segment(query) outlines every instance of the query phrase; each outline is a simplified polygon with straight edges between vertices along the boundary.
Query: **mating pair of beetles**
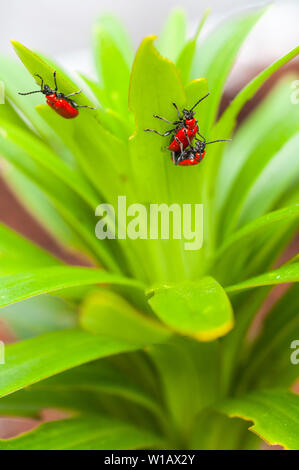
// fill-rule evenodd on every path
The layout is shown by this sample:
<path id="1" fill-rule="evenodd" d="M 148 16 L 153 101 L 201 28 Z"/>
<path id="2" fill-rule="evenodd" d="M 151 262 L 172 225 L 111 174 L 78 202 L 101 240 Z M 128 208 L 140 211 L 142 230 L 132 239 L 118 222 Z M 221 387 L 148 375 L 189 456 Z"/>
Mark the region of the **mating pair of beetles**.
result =
<path id="1" fill-rule="evenodd" d="M 172 135 L 170 144 L 168 148 L 172 154 L 172 160 L 176 165 L 185 166 L 193 166 L 199 164 L 204 158 L 206 151 L 206 145 L 218 142 L 228 141 L 227 139 L 208 142 L 199 132 L 198 122 L 195 118 L 195 109 L 202 101 L 208 97 L 210 93 L 199 100 L 190 110 L 184 109 L 181 115 L 177 105 L 173 103 L 178 115 L 178 121 L 172 122 L 160 116 L 154 115 L 154 117 L 176 127 L 167 131 L 163 134 L 153 129 L 146 129 L 145 131 L 154 132 L 162 137 L 166 137 Z M 81 91 L 76 92 L 68 95 L 58 92 L 58 88 L 56 76 L 56 72 L 54 72 L 54 81 L 55 87 L 54 91 L 50 86 L 44 84 L 43 78 L 37 74 L 36 75 L 41 81 L 41 90 L 18 94 L 23 95 L 29 95 L 37 93 L 45 94 L 47 103 L 54 111 L 64 118 L 69 119 L 77 117 L 79 113 L 79 108 L 97 109 L 89 106 L 80 106 L 71 98 L 81 93 Z M 191 143 L 196 139 L 195 146 Z M 197 138 L 198 135 L 201 139 Z"/>
<path id="2" fill-rule="evenodd" d="M 153 129 L 145 129 L 145 131 L 153 132 L 163 137 L 171 136 L 171 141 L 168 148 L 171 152 L 173 161 L 175 165 L 186 166 L 193 166 L 199 164 L 203 159 L 206 153 L 206 145 L 219 142 L 230 141 L 227 139 L 208 142 L 206 140 L 199 132 L 198 122 L 195 118 L 195 108 L 205 99 L 211 94 L 209 92 L 195 104 L 190 110 L 184 109 L 183 110 L 181 115 L 177 105 L 173 103 L 178 115 L 178 121 L 172 122 L 158 115 L 154 115 L 154 117 L 174 126 L 174 128 L 167 131 L 163 134 Z M 194 146 L 192 143 L 195 138 L 196 140 Z M 201 138 L 200 140 L 197 135 Z"/>

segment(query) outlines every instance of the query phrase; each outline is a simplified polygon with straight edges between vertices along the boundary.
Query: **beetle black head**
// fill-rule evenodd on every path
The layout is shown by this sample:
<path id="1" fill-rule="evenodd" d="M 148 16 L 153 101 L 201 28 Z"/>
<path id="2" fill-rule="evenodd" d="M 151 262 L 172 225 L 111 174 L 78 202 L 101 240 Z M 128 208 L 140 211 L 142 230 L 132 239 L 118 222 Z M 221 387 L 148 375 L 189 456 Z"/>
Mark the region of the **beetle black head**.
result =
<path id="1" fill-rule="evenodd" d="M 205 138 L 204 141 L 198 140 L 196 142 L 195 147 L 195 151 L 201 154 L 204 153 L 206 147 L 206 143 L 207 145 Z"/>
<path id="2" fill-rule="evenodd" d="M 24 96 L 39 93 L 41 93 L 47 96 L 52 95 L 50 94 L 56 93 L 56 89 L 55 91 L 51 89 L 48 85 L 44 85 L 44 81 L 42 77 L 40 75 L 36 74 L 34 75 L 39 78 L 41 81 L 40 90 L 36 91 L 29 92 L 25 93 L 20 93 L 18 94 Z M 56 86 L 56 71 L 54 74 L 54 78 L 55 84 Z"/>
<path id="3" fill-rule="evenodd" d="M 47 85 L 46 85 L 42 88 L 41 92 L 45 95 L 47 96 L 53 94 L 53 90 Z"/>
<path id="4" fill-rule="evenodd" d="M 196 113 L 192 110 L 183 109 L 182 113 L 183 111 L 184 120 L 192 120 L 195 114 Z"/>

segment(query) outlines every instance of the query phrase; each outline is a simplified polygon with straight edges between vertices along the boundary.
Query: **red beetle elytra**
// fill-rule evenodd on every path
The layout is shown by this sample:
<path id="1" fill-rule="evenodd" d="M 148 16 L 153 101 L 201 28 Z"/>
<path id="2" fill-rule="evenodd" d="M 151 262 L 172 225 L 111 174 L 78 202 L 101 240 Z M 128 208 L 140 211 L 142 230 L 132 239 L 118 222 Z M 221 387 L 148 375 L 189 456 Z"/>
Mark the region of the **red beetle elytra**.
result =
<path id="1" fill-rule="evenodd" d="M 193 147 L 192 145 L 179 154 L 176 154 L 173 160 L 176 165 L 185 166 L 193 166 L 199 164 L 203 159 L 206 153 L 206 145 L 215 143 L 219 142 L 223 142 L 232 141 L 229 139 L 225 139 L 208 142 L 207 143 L 205 137 L 203 141 L 197 139 L 196 143 Z"/>
<path id="2" fill-rule="evenodd" d="M 163 137 L 166 137 L 173 134 L 173 137 L 169 146 L 169 150 L 174 153 L 182 152 L 192 141 L 198 132 L 199 132 L 198 123 L 194 116 L 195 116 L 194 110 L 199 104 L 201 102 L 208 97 L 211 93 L 208 93 L 195 104 L 190 110 L 184 109 L 181 117 L 178 107 L 174 102 L 173 104 L 178 114 L 178 121 L 172 122 L 164 118 L 154 114 L 154 117 L 177 127 L 167 131 L 163 134 L 155 130 L 151 129 L 145 129 L 145 131 L 155 132 L 157 134 Z"/>
<path id="3" fill-rule="evenodd" d="M 18 93 L 23 96 L 39 93 L 43 93 L 46 97 L 47 104 L 58 114 L 63 117 L 67 119 L 71 119 L 77 117 L 79 113 L 78 109 L 81 108 L 97 109 L 89 106 L 80 106 L 74 101 L 70 97 L 81 93 L 81 90 L 77 92 L 67 95 L 58 92 L 58 89 L 56 75 L 56 70 L 54 76 L 55 89 L 53 91 L 48 85 L 44 85 L 44 80 L 40 75 L 36 74 L 34 75 L 41 79 L 41 90 L 25 93 Z"/>

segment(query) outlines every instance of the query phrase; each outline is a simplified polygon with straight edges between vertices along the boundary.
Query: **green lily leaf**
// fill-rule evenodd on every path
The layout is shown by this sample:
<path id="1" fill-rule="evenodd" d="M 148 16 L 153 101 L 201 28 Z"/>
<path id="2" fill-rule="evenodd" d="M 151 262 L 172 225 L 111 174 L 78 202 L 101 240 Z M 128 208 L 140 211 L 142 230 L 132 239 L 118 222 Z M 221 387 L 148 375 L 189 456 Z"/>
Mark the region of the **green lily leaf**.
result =
<path id="1" fill-rule="evenodd" d="M 291 264 L 286 264 L 281 267 L 280 268 L 261 275 L 230 287 L 226 288 L 226 292 L 231 293 L 262 286 L 272 285 L 276 285 L 286 283 L 299 282 L 299 262 Z"/>
<path id="2" fill-rule="evenodd" d="M 128 109 L 128 96 L 130 73 L 130 68 L 133 58 L 133 51 L 127 33 L 122 24 L 118 19 L 111 15 L 106 14 L 101 16 L 95 25 L 94 32 L 94 54 L 101 87 L 103 88 L 112 108 L 116 109 L 122 114 L 127 115 Z"/>
<path id="3" fill-rule="evenodd" d="M 293 185 L 298 183 L 298 177 L 299 167 L 298 160 L 295 156 L 299 145 L 299 133 L 298 131 L 277 154 L 261 174 L 256 180 L 249 194 L 240 214 L 238 225 L 243 225 L 248 222 L 272 209 L 287 190 Z M 288 159 L 288 164 L 285 165 L 286 159 Z M 274 186 L 275 191 L 272 190 Z"/>
<path id="4" fill-rule="evenodd" d="M 143 285 L 138 281 L 115 275 L 108 273 L 103 270 L 73 267 L 53 267 L 37 269 L 30 272 L 7 276 L 1 278 L 0 289 L 0 307 L 14 303 L 31 297 L 64 289 L 75 287 L 97 284 L 109 284 L 113 285 L 124 286 L 129 289 L 140 291 L 144 289 Z"/>
<path id="5" fill-rule="evenodd" d="M 30 130 L 26 127 L 25 123 L 18 114 L 8 100 L 6 100 L 6 102 L 0 106 L 0 121 L 4 120 L 8 123 L 14 126 L 16 126 L 20 128 Z"/>
<path id="6" fill-rule="evenodd" d="M 134 346 L 91 334 L 78 329 L 70 329 L 51 333 L 10 345 L 6 346 L 5 351 L 5 364 L 1 366 L 0 398 L 52 376 L 85 363 L 101 358 L 136 349 Z"/>
<path id="7" fill-rule="evenodd" d="M 24 67 L 23 64 L 6 57 L 0 57 L 0 80 L 4 81 L 5 87 L 6 101 L 15 106 L 17 111 L 20 111 L 23 116 L 28 120 L 28 122 L 23 121 L 22 117 L 18 119 L 17 125 L 33 134 L 32 130 L 28 125 L 29 122 L 35 131 L 44 138 L 48 145 L 60 152 L 61 150 L 61 143 L 55 134 L 38 115 L 35 108 L 41 101 L 41 95 L 37 94 L 24 97 L 19 95 L 18 92 L 28 91 L 33 90 L 34 84 L 31 76 Z M 5 104 L 3 108 L 7 107 Z"/>
<path id="8" fill-rule="evenodd" d="M 4 320 L 8 324 L 19 339 L 27 339 L 51 332 L 75 327 L 77 324 L 76 310 L 74 306 L 62 299 L 47 295 L 37 297 L 18 303 L 4 307 L 0 311 L 0 320 Z"/>
<path id="9" fill-rule="evenodd" d="M 175 285 L 164 286 L 156 288 L 149 292 L 151 296 L 148 301 L 157 316 L 166 324 L 175 331 L 192 337 L 200 341 L 211 341 L 217 338 L 226 335 L 232 328 L 234 323 L 233 316 L 233 312 L 229 300 L 221 286 L 213 278 L 207 277 L 198 281 L 190 282 L 185 282 Z"/>
<path id="10" fill-rule="evenodd" d="M 278 85 L 261 106 L 253 113 L 236 134 L 230 147 L 229 152 L 225 152 L 220 170 L 217 187 L 218 188 L 216 201 L 217 211 L 221 211 L 223 215 L 219 223 L 225 227 L 224 234 L 232 232 L 240 221 L 243 212 L 245 216 L 245 208 L 247 205 L 247 213 L 252 204 L 256 205 L 255 212 L 251 215 L 250 219 L 243 216 L 242 224 L 267 212 L 283 192 L 289 186 L 296 173 L 297 160 L 294 155 L 298 139 L 296 135 L 298 131 L 299 109 L 291 104 L 289 97 L 291 80 L 289 78 Z M 279 176 L 278 182 L 274 181 L 277 169 Z M 284 164 L 287 157 L 288 165 Z"/>
<path id="11" fill-rule="evenodd" d="M 291 355 L 294 352 L 291 347 L 293 341 L 299 338 L 299 287 L 296 283 L 282 298 L 269 313 L 263 325 L 262 331 L 250 351 L 248 356 L 243 360 L 242 374 L 239 380 L 240 385 L 238 389 L 257 387 L 261 388 L 276 387 L 291 387 L 299 377 L 299 371 L 297 366 L 291 362 Z"/>
<path id="12" fill-rule="evenodd" d="M 120 357 L 114 357 L 116 363 L 115 365 L 112 358 L 102 359 L 98 361 L 75 368 L 50 378 L 35 385 L 31 390 L 38 391 L 44 391 L 48 393 L 55 391 L 71 392 L 72 391 L 91 392 L 111 395 L 121 397 L 138 404 L 158 414 L 160 413 L 158 404 L 154 397 L 148 393 L 143 385 L 135 383 L 135 378 L 130 376 L 117 365 L 117 359 Z"/>
<path id="13" fill-rule="evenodd" d="M 226 239 L 226 240 L 215 255 L 212 271 L 214 276 L 218 279 L 222 280 L 226 285 L 240 281 L 240 272 L 242 272 L 243 280 L 264 270 L 268 269 L 275 259 L 270 255 L 274 254 L 277 259 L 277 245 L 282 249 L 282 241 L 286 233 L 296 231 L 299 223 L 299 203 L 267 214 L 252 221 Z"/>
<path id="14" fill-rule="evenodd" d="M 250 83 L 243 88 L 229 105 L 221 117 L 216 125 L 217 133 L 222 133 L 229 135 L 233 130 L 236 124 L 238 116 L 241 110 L 248 101 L 254 97 L 254 96 L 264 83 L 277 71 L 286 64 L 299 55 L 299 46 L 298 46 L 274 62 L 253 79 Z"/>
<path id="15" fill-rule="evenodd" d="M 202 123 L 203 129 L 203 135 L 207 135 L 216 118 L 221 98 L 225 84 L 238 52 L 243 42 L 248 34 L 264 13 L 265 9 L 248 13 L 247 15 L 237 17 L 226 21 L 220 25 L 205 39 L 196 52 L 191 73 L 191 78 L 206 77 L 212 92 L 211 96 L 208 102 L 202 104 L 202 112 L 205 117 Z"/>
<path id="16" fill-rule="evenodd" d="M 186 39 L 187 21 L 186 13 L 184 9 L 180 8 L 175 8 L 170 14 L 166 22 L 163 30 L 157 42 L 157 48 L 161 55 L 175 62 L 183 48 L 185 44 Z"/>
<path id="17" fill-rule="evenodd" d="M 45 83 L 54 88 L 54 80 L 53 76 L 55 69 L 47 63 L 36 53 L 33 52 L 23 45 L 16 41 L 12 41 L 12 44 L 17 54 L 27 69 L 34 78 L 37 84 L 40 85 L 40 79 L 34 75 L 39 73 L 43 78 Z M 59 91 L 67 95 L 78 91 L 78 88 L 74 82 L 67 77 L 60 68 L 59 72 L 57 69 L 57 80 Z M 79 94 L 76 97 L 76 102 L 80 105 L 93 105 L 90 101 Z M 38 88 L 35 89 L 38 91 Z"/>
<path id="18" fill-rule="evenodd" d="M 37 138 L 32 136 L 16 127 L 12 126 L 5 122 L 0 122 L 1 141 L 5 139 L 7 141 L 6 145 L 14 145 L 17 141 L 17 146 L 34 160 L 41 167 L 52 173 L 53 177 L 60 179 L 65 185 L 70 187 L 74 191 L 94 209 L 97 205 L 98 201 L 97 197 L 84 179 L 79 173 L 72 169 L 65 163 L 53 152 Z M 5 148 L 3 143 L 2 148 Z"/>
<path id="19" fill-rule="evenodd" d="M 126 160 L 119 158 L 117 166 L 114 162 L 115 160 L 114 155 L 125 155 L 125 148 L 119 140 L 115 138 L 105 131 L 100 122 L 100 118 L 95 111 L 90 114 L 91 110 L 83 110 L 78 119 L 67 123 L 71 128 L 74 126 L 74 135 L 76 139 L 76 143 L 83 146 L 85 153 L 87 148 L 89 148 L 89 152 L 83 156 L 79 151 L 76 155 L 84 172 L 96 188 L 99 184 L 98 174 L 105 174 L 106 178 L 103 181 L 103 191 L 105 183 L 107 188 L 110 188 L 109 195 L 119 193 L 123 185 L 124 176 L 120 167 Z M 39 73 L 50 85 L 53 81 L 54 67 L 45 62 L 42 58 L 17 42 L 12 43 L 17 53 L 31 74 Z M 58 79 L 60 91 L 66 94 L 72 93 L 78 91 L 78 87 L 65 74 L 60 68 Z M 79 94 L 75 101 L 80 105 L 86 105 L 93 106 L 92 102 Z M 111 164 L 115 169 L 119 177 L 112 174 L 112 178 L 107 178 L 111 173 Z M 99 162 L 98 155 L 103 156 Z M 40 72 L 35 72 L 37 68 Z M 118 186 L 115 186 L 117 182 Z"/>
<path id="20" fill-rule="evenodd" d="M 146 346 L 157 343 L 164 342 L 171 336 L 171 332 L 156 321 L 140 313 L 125 300 L 114 292 L 102 289 L 99 293 L 92 293 L 86 300 L 81 308 L 80 323 L 83 328 L 91 333 L 98 334 L 111 338 L 121 340 L 140 346 Z"/>
<path id="21" fill-rule="evenodd" d="M 243 450 L 259 450 L 261 446 L 261 441 L 259 437 L 249 432 L 247 423 L 240 419 L 236 418 L 232 419 L 219 412 L 212 409 L 206 409 L 197 415 L 191 439 L 191 448 L 212 451 L 216 449 L 222 451 L 228 450 L 229 451 L 242 449 Z"/>
<path id="22" fill-rule="evenodd" d="M 0 441 L 0 450 L 108 450 L 133 449 L 150 447 L 151 448 L 160 442 L 160 438 L 142 429 L 106 418 L 89 417 L 78 418 L 65 420 L 44 424 L 35 430 L 17 438 L 4 441 Z"/>
<path id="23" fill-rule="evenodd" d="M 266 390 L 264 391 L 258 391 L 238 398 L 234 398 L 225 402 L 218 407 L 219 410 L 231 417 L 239 417 L 248 421 L 253 421 L 253 424 L 248 429 L 257 434 L 263 439 L 271 445 L 280 445 L 287 449 L 294 450 L 298 449 L 299 445 L 298 429 L 299 421 L 299 397 L 289 392 L 282 390 Z"/>
<path id="24" fill-rule="evenodd" d="M 59 179 L 51 177 L 48 171 L 43 167 L 48 165 L 40 161 L 40 157 L 35 154 L 36 160 L 29 155 L 13 141 L 9 139 L 6 129 L 0 129 L 0 147 L 3 154 L 9 161 L 12 164 L 28 178 L 36 184 L 51 201 L 73 230 L 80 238 L 86 252 L 90 254 L 96 253 L 101 261 L 102 265 L 116 271 L 120 269 L 107 249 L 107 240 L 100 243 L 94 235 L 94 208 L 86 204 L 78 194 L 72 189 L 65 185 L 63 176 L 59 175 Z M 29 145 L 28 151 L 33 151 Z M 48 155 L 46 151 L 45 158 Z M 56 160 L 54 159 L 54 167 Z"/>
<path id="25" fill-rule="evenodd" d="M 7 274 L 20 271 L 20 269 L 36 268 L 50 266 L 61 265 L 60 261 L 36 245 L 32 243 L 4 225 L 0 224 L 0 274 Z"/>
<path id="26" fill-rule="evenodd" d="M 39 187 L 38 185 L 34 183 L 25 175 L 15 167 L 8 164 L 4 173 L 6 182 L 11 190 L 22 203 L 29 213 L 39 220 L 42 227 L 51 234 L 53 238 L 57 240 L 69 250 L 76 249 L 84 252 L 84 245 L 80 240 L 80 239 L 71 229 L 63 218 L 57 211 L 54 205 Z"/>
<path id="27" fill-rule="evenodd" d="M 219 346 L 217 342 L 202 343 L 181 337 L 174 337 L 168 344 L 154 345 L 149 347 L 147 350 L 157 369 L 162 386 L 162 390 L 166 407 L 171 419 L 171 429 L 173 429 L 173 425 L 179 429 L 183 429 L 186 436 L 192 428 L 196 414 L 201 410 L 209 406 L 217 399 L 219 390 Z"/>
<path id="28" fill-rule="evenodd" d="M 96 26 L 99 25 L 107 31 L 113 39 L 113 40 L 117 45 L 123 56 L 127 64 L 131 66 L 133 61 L 134 55 L 134 50 L 131 39 L 126 28 L 125 28 L 123 23 L 116 15 L 106 12 L 101 14 L 96 22 Z"/>
<path id="29" fill-rule="evenodd" d="M 41 390 L 35 389 L 35 386 L 31 386 L 27 389 L 21 390 L 0 399 L 0 416 L 23 417 L 39 418 L 42 410 L 49 408 L 66 412 L 86 413 L 90 414 L 95 413 L 104 413 L 100 401 L 100 397 L 96 393 L 81 390 L 79 391 L 71 390 L 73 391 L 58 389 L 60 390 L 47 389 L 45 388 Z"/>
<path id="30" fill-rule="evenodd" d="M 172 104 L 175 101 L 180 109 L 185 104 L 186 98 L 178 73 L 173 63 L 161 56 L 153 45 L 155 37 L 149 37 L 143 41 L 137 53 L 132 71 L 129 100 L 130 109 L 134 111 L 136 124 L 135 132 L 129 141 L 130 157 L 130 166 L 134 187 L 133 202 L 143 203 L 147 206 L 154 203 L 160 204 L 169 202 L 172 196 L 172 191 L 170 187 L 172 177 L 171 170 L 178 170 L 171 161 L 169 152 L 162 149 L 163 145 L 167 146 L 170 140 L 168 136 L 165 140 L 151 132 L 144 132 L 149 127 L 163 133 L 172 126 L 154 118 L 153 114 L 164 116 L 171 121 L 177 120 L 177 113 Z M 176 280 L 184 268 L 181 258 L 181 243 L 174 240 L 164 243 L 159 240 L 142 240 L 134 244 L 135 250 L 140 252 L 142 259 L 147 251 L 147 262 L 144 267 L 149 273 L 148 279 L 153 282 L 155 280 L 162 281 L 170 278 Z M 178 253 L 179 265 L 172 263 L 174 252 Z M 168 259 L 170 263 L 161 263 L 161 257 Z"/>
<path id="31" fill-rule="evenodd" d="M 172 164 L 168 153 L 162 150 L 163 142 L 160 137 L 144 130 L 149 127 L 163 133 L 172 126 L 152 117 L 153 113 L 165 117 L 172 121 L 177 120 L 177 114 L 171 102 L 176 102 L 179 108 L 183 108 L 186 100 L 176 67 L 168 60 L 160 56 L 153 44 L 155 37 L 149 37 L 143 41 L 137 53 L 132 72 L 129 99 L 130 108 L 134 111 L 137 128 L 130 142 L 132 170 L 136 176 L 141 201 L 160 202 L 167 202 L 168 198 L 167 185 L 167 170 Z M 165 142 L 165 147 L 169 142 L 169 137 Z M 157 173 L 157 166 L 160 171 Z"/>
<path id="32" fill-rule="evenodd" d="M 210 9 L 207 9 L 201 21 L 194 37 L 187 42 L 183 48 L 177 60 L 177 67 L 180 73 L 181 78 L 184 84 L 188 83 L 190 79 L 191 68 L 193 63 L 194 57 L 196 50 L 197 42 L 200 34 L 210 13 Z"/>

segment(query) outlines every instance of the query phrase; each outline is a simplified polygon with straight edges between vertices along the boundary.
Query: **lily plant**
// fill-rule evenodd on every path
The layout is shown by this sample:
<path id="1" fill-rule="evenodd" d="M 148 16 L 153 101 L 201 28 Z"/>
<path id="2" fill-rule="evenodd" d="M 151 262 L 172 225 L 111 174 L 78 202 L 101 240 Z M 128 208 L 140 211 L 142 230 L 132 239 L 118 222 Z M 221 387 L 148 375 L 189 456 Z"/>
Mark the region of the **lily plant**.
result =
<path id="1" fill-rule="evenodd" d="M 282 263 L 281 256 L 298 230 L 299 108 L 291 102 L 293 76 L 285 76 L 237 130 L 237 119 L 244 106 L 274 73 L 298 55 L 299 46 L 274 62 L 245 86 L 219 117 L 219 108 L 226 82 L 241 45 L 266 10 L 252 10 L 229 18 L 201 39 L 207 13 L 193 38 L 187 38 L 187 19 L 183 10 L 173 10 L 159 38 L 145 37 L 135 55 L 129 36 L 119 19 L 106 13 L 97 20 L 94 30 L 94 51 L 97 79 L 81 74 L 68 75 L 58 63 L 14 41 L 13 46 L 20 61 L 0 57 L 0 77 L 6 88 L 6 104 L 0 106 L 0 154 L 4 178 L 21 202 L 63 248 L 84 257 L 85 266 L 70 265 L 1 224 L 0 229 L 0 319 L 6 322 L 17 336 L 17 342 L 5 346 L 5 363 L 0 366 L 0 415 L 39 417 L 43 409 L 63 410 L 62 419 L 44 423 L 27 433 L 0 443 L 0 449 L 106 449 L 258 449 L 262 440 L 289 449 L 299 449 L 299 396 L 292 391 L 299 375 L 298 365 L 290 358 L 299 336 L 298 256 Z M 114 219 L 106 216 L 107 234 L 115 226 L 115 237 L 96 238 L 95 229 L 104 214 L 97 207 L 118 207 L 120 196 L 131 207 L 202 205 L 203 247 L 187 250 L 184 237 L 141 237 L 133 212 L 127 216 L 135 226 L 135 237 L 119 236 L 119 211 Z M 180 110 L 189 109 L 210 91 L 210 96 L 195 109 L 200 133 L 209 141 L 232 138 L 232 142 L 208 146 L 205 158 L 198 166 L 184 167 L 174 165 L 168 150 L 169 140 L 143 130 L 151 127 L 164 134 L 170 125 L 153 117 L 154 113 L 176 122 L 175 102 Z M 18 93 L 40 87 L 39 74 L 52 89 L 55 70 L 59 91 L 67 95 L 84 90 L 74 98 L 78 105 L 96 107 L 96 111 L 82 108 L 75 120 L 64 119 L 48 107 L 42 94 L 21 97 Z M 270 291 L 278 284 L 287 285 L 258 328 L 252 328 Z M 191 225 L 198 221 L 191 211 Z"/>

